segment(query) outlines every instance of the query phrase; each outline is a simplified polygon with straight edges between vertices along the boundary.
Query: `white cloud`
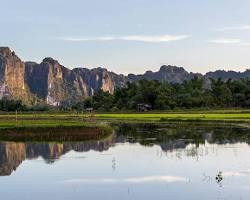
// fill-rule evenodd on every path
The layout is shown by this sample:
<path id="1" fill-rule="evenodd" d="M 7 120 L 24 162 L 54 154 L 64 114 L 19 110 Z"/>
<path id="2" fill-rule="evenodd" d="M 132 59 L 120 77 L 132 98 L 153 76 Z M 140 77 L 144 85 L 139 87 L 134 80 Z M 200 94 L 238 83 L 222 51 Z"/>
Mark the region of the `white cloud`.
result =
<path id="1" fill-rule="evenodd" d="M 238 176 L 236 177 L 241 176 L 245 176 L 245 173 L 241 172 L 237 172 L 229 171 L 228 172 L 224 172 L 222 173 L 223 177 L 227 177 Z"/>
<path id="2" fill-rule="evenodd" d="M 239 44 L 242 46 L 250 46 L 250 42 L 243 42 Z"/>
<path id="3" fill-rule="evenodd" d="M 136 35 L 134 36 L 130 36 L 122 37 L 119 39 L 124 40 L 132 41 L 149 42 L 167 42 L 180 40 L 188 38 L 188 36 L 186 35 L 179 35 L 175 36 L 171 35 L 153 36 L 144 36 Z"/>
<path id="4" fill-rule="evenodd" d="M 148 176 L 146 177 L 136 177 L 132 178 L 124 179 L 125 182 L 134 183 L 139 183 L 156 182 L 165 182 L 169 183 L 174 182 L 186 182 L 189 180 L 183 177 L 169 176 Z"/>
<path id="5" fill-rule="evenodd" d="M 240 46 L 250 46 L 250 42 L 239 39 L 222 38 L 221 38 L 219 39 L 210 40 L 207 42 L 218 44 L 232 44 Z"/>
<path id="6" fill-rule="evenodd" d="M 226 27 L 213 29 L 216 31 L 230 31 L 245 30 L 250 30 L 250 26 L 248 25 L 244 25 L 240 26 L 236 26 Z"/>
<path id="7" fill-rule="evenodd" d="M 58 38 L 58 39 L 66 41 L 76 42 L 95 41 L 112 41 L 116 40 L 129 41 L 146 42 L 151 43 L 155 43 L 168 42 L 181 40 L 185 39 L 189 37 L 188 35 L 157 35 L 153 36 L 139 35 L 129 35 L 127 36 L 110 36 L 92 37 L 64 37 Z"/>
<path id="8" fill-rule="evenodd" d="M 249 170 L 234 171 L 230 171 L 224 172 L 222 173 L 223 177 L 239 177 L 246 176 L 250 175 L 250 170 L 248 169 Z"/>
<path id="9" fill-rule="evenodd" d="M 107 178 L 95 179 L 71 179 L 62 181 L 61 183 L 68 184 L 81 184 L 83 183 L 88 184 L 92 183 L 97 184 L 97 183 L 106 184 L 123 183 L 138 184 L 144 183 L 161 182 L 165 183 L 182 182 L 188 182 L 188 179 L 184 177 L 172 176 L 147 176 L 143 177 L 136 177 L 120 179 Z"/>
<path id="10" fill-rule="evenodd" d="M 239 44 L 243 42 L 241 39 L 235 39 L 225 38 L 222 38 L 218 39 L 211 40 L 208 42 L 219 44 Z"/>

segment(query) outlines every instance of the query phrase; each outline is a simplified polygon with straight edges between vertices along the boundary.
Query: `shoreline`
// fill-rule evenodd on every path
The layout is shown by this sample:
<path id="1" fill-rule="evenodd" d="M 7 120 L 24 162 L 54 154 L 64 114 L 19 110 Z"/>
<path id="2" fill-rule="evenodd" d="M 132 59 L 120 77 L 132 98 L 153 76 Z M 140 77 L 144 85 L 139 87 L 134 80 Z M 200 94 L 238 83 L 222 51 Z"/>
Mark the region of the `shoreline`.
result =
<path id="1" fill-rule="evenodd" d="M 8 141 L 74 141 L 97 140 L 102 138 L 112 133 L 113 131 L 113 126 L 121 124 L 144 124 L 169 127 L 177 127 L 186 126 L 193 127 L 197 126 L 212 127 L 224 127 L 226 126 L 250 129 L 250 113 L 207 113 L 202 113 L 125 113 L 121 114 L 113 113 L 99 113 L 95 114 L 91 117 L 85 114 L 79 114 L 69 113 L 65 114 L 55 113 L 57 114 L 46 113 L 26 114 L 18 115 L 7 113 L 4 115 L 0 115 L 0 140 Z"/>

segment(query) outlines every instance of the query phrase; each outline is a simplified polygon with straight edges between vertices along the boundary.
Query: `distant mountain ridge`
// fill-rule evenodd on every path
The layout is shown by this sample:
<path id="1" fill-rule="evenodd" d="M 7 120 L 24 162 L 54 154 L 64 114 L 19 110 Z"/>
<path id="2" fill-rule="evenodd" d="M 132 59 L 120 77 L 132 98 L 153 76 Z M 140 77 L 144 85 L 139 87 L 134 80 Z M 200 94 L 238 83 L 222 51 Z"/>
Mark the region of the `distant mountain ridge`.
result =
<path id="1" fill-rule="evenodd" d="M 146 71 L 144 74 L 140 75 L 129 74 L 127 78 L 128 78 L 129 81 L 133 82 L 138 81 L 143 79 L 150 80 L 154 80 L 165 81 L 173 83 L 180 83 L 184 81 L 185 80 L 190 80 L 197 76 L 201 77 L 202 75 L 203 74 L 195 73 L 190 72 L 192 73 L 187 72 L 184 68 L 175 66 L 167 65 L 163 65 L 160 69 L 159 71 L 155 72 L 150 71 Z"/>
<path id="2" fill-rule="evenodd" d="M 233 79 L 235 80 L 243 78 L 247 78 L 250 77 L 250 69 L 248 69 L 243 72 L 239 72 L 233 71 L 217 70 L 213 72 L 209 72 L 205 74 L 205 77 L 208 78 L 212 78 L 216 79 L 221 78 L 223 80 Z"/>
<path id="3" fill-rule="evenodd" d="M 130 74 L 127 76 L 111 72 L 104 68 L 93 68 L 95 69 L 79 68 L 69 69 L 60 64 L 57 60 L 49 57 L 45 58 L 41 63 L 29 62 L 24 62 L 13 52 L 7 47 L 0 47 L 0 98 L 6 97 L 14 99 L 19 99 L 26 103 L 33 104 L 40 102 L 44 102 L 50 105 L 72 104 L 83 100 L 87 97 L 93 95 L 96 91 L 101 90 L 111 93 L 118 87 L 124 87 L 127 82 L 136 82 L 143 79 L 165 81 L 173 83 L 180 83 L 186 80 L 191 80 L 196 76 L 205 78 L 206 79 L 210 78 L 235 79 L 250 77 L 250 69 L 244 72 L 226 71 L 220 70 L 213 72 L 209 72 L 204 75 L 197 73 L 187 72 L 184 68 L 170 65 L 164 65 L 156 72 L 148 71 L 140 75 Z"/>

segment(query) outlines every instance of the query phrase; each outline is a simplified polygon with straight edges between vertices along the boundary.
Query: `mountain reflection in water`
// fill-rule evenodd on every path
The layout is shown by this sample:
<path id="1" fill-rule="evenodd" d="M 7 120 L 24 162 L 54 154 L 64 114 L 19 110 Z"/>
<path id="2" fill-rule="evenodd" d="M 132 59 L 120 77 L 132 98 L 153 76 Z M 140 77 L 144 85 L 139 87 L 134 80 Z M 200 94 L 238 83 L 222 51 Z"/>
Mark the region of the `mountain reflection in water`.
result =
<path id="1" fill-rule="evenodd" d="M 77 143 L 78 142 L 70 143 L 26 143 L 4 142 L 0 142 L 0 176 L 4 176 L 9 175 L 21 164 L 23 160 L 28 159 L 35 159 L 41 157 L 48 163 L 52 163 L 63 155 L 67 153 L 72 150 L 78 152 L 86 152 L 90 150 L 100 151 L 101 152 L 107 150 L 113 143 L 113 134 L 104 140 L 100 141 L 92 141 Z"/>
<path id="2" fill-rule="evenodd" d="M 248 129 L 232 127 L 201 127 L 197 126 L 181 127 L 176 128 L 174 127 L 161 127 L 153 125 L 137 125 L 137 126 L 125 124 L 114 127 L 114 133 L 103 140 L 97 141 L 74 142 L 56 143 L 26 143 L 4 142 L 0 142 L 0 176 L 9 176 L 26 159 L 34 159 L 41 157 L 48 163 L 52 163 L 63 155 L 70 151 L 85 152 L 92 150 L 102 152 L 107 150 L 112 146 L 114 146 L 119 143 L 139 143 L 140 145 L 151 146 L 156 145 L 160 146 L 163 152 L 169 152 L 183 150 L 186 152 L 186 156 L 194 156 L 201 155 L 197 151 L 198 147 L 206 143 L 222 145 L 221 144 L 249 143 L 250 133 Z M 191 149 L 186 147 L 192 144 Z"/>

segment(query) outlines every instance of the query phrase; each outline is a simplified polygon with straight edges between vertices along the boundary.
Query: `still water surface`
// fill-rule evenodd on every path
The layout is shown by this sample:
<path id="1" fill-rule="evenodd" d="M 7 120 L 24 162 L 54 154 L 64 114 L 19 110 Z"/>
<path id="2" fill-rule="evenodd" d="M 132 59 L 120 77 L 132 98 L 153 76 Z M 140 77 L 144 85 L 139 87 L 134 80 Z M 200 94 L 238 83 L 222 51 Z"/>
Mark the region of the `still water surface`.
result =
<path id="1" fill-rule="evenodd" d="M 40 200 L 87 199 L 157 199 L 205 200 L 220 199 L 235 200 L 250 199 L 250 148 L 249 143 L 250 133 L 249 129 L 225 127 L 220 128 L 208 127 L 171 127 L 137 126 L 123 125 L 116 128 L 112 135 L 100 141 L 93 141 L 73 143 L 28 143 L 0 142 L 0 189 L 1 199 L 7 200 L 34 199 Z"/>

